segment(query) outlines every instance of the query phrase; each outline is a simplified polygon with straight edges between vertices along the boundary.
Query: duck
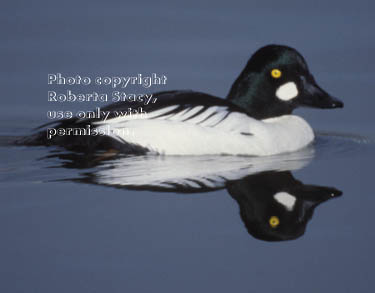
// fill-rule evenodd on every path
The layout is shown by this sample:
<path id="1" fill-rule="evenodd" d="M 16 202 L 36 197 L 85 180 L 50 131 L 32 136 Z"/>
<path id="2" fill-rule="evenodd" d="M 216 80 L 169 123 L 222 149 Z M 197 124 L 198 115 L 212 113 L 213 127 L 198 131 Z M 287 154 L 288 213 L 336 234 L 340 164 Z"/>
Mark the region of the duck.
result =
<path id="1" fill-rule="evenodd" d="M 245 67 L 234 82 L 225 99 L 205 93 L 189 90 L 164 91 L 153 94 L 154 103 L 146 105 L 141 113 L 130 115 L 117 115 L 116 113 L 140 106 L 135 102 L 126 101 L 110 104 L 102 109 L 109 115 L 105 119 L 95 118 L 86 119 L 74 118 L 66 119 L 46 124 L 39 128 L 37 133 L 19 140 L 18 144 L 29 145 L 54 145 L 85 152 L 94 152 L 100 150 L 113 150 L 117 152 L 129 154 L 180 155 L 220 155 L 267 156 L 293 152 L 309 146 L 314 140 L 314 130 L 302 117 L 292 114 L 297 107 L 309 107 L 323 109 L 342 108 L 344 105 L 342 101 L 330 95 L 317 84 L 303 56 L 294 48 L 282 45 L 268 45 L 257 50 L 250 58 Z M 72 135 L 58 135 L 47 138 L 45 129 L 40 129 L 52 124 L 56 129 L 71 130 Z M 75 129 L 90 129 L 90 135 L 76 135 Z"/>

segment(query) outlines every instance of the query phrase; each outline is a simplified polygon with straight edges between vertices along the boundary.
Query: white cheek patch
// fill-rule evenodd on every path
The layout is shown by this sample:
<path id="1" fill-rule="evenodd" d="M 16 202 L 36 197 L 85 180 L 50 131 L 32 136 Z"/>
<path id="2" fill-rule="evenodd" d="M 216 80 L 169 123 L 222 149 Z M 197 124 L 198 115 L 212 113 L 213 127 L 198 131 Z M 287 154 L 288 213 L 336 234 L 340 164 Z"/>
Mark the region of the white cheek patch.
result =
<path id="1" fill-rule="evenodd" d="M 284 206 L 287 211 L 292 211 L 294 207 L 296 201 L 296 197 L 286 192 L 279 192 L 274 195 L 274 199 L 279 203 Z"/>
<path id="2" fill-rule="evenodd" d="M 286 101 L 290 100 L 298 96 L 298 92 L 299 94 L 296 84 L 293 82 L 289 82 L 282 85 L 278 88 L 276 92 L 276 96 L 281 100 Z"/>

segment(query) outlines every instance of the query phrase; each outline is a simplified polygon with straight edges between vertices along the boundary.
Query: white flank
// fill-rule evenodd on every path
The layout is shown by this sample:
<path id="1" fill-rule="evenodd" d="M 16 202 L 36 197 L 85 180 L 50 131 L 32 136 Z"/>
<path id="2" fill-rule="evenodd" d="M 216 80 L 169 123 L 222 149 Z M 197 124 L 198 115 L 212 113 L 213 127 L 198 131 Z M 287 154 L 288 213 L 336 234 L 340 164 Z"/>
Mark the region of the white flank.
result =
<path id="1" fill-rule="evenodd" d="M 312 129 L 301 117 L 289 115 L 263 120 L 257 120 L 238 112 L 229 112 L 226 107 L 211 107 L 191 119 L 186 119 L 199 112 L 203 107 L 197 106 L 188 111 L 184 110 L 179 113 L 158 117 L 160 115 L 166 114 L 172 110 L 177 109 L 176 105 L 142 115 L 123 116 L 94 124 L 107 133 L 110 129 L 109 135 L 116 139 L 148 148 L 153 153 L 171 155 L 220 155 L 224 154 L 261 156 L 278 154 L 295 151 L 304 147 L 311 143 L 314 137 Z"/>

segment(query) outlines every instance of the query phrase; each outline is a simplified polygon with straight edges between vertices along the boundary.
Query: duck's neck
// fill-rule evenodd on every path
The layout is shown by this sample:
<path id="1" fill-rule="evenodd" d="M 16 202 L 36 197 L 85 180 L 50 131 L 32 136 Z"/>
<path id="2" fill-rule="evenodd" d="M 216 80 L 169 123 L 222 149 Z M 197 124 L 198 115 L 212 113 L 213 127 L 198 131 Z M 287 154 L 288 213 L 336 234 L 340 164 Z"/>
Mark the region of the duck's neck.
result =
<path id="1" fill-rule="evenodd" d="M 249 73 L 251 74 L 242 72 L 232 86 L 227 96 L 228 100 L 245 111 L 250 116 L 259 120 L 291 114 L 293 109 L 287 105 L 274 99 L 275 92 L 264 83 L 264 79 L 261 74 Z"/>

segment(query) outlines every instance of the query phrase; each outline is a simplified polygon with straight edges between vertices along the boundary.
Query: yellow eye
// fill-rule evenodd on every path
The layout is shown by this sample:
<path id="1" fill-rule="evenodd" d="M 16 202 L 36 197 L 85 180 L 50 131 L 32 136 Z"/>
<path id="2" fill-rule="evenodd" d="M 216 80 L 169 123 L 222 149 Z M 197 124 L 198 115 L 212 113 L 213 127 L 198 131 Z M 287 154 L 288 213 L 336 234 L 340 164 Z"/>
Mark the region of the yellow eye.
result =
<path id="1" fill-rule="evenodd" d="M 277 78 L 276 79 L 281 77 L 282 73 L 279 69 L 274 69 L 271 71 L 271 75 L 273 78 Z"/>
<path id="2" fill-rule="evenodd" d="M 269 220 L 269 224 L 272 228 L 276 228 L 280 223 L 279 218 L 275 216 L 272 216 Z"/>

